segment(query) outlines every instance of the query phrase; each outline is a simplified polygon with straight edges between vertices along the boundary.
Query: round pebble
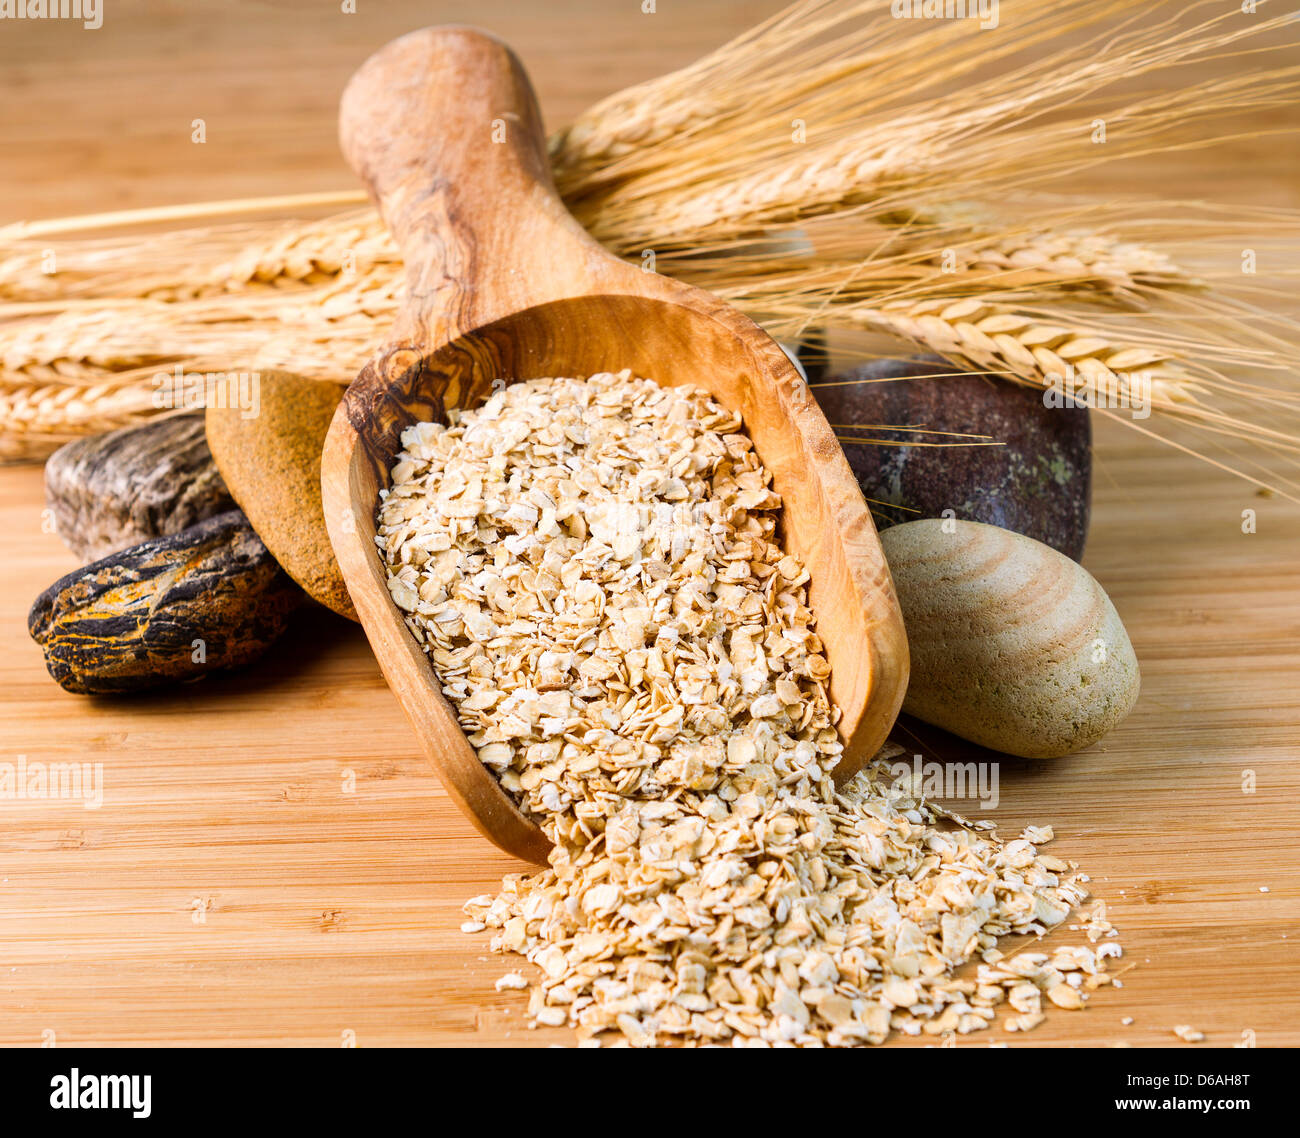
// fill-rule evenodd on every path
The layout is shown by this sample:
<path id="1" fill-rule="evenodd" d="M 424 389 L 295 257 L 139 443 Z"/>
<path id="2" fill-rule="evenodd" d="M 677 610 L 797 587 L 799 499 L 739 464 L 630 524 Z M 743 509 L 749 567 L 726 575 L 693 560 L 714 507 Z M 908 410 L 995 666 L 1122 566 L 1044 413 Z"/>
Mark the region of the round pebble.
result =
<path id="1" fill-rule="evenodd" d="M 923 520 L 892 527 L 880 535 L 903 613 L 911 658 L 911 676 L 904 711 L 982 746 L 1017 756 L 1049 759 L 1090 747 L 1128 715 L 1137 700 L 1140 680 L 1136 657 L 1118 613 L 1098 582 L 1080 565 L 1042 543 L 998 527 L 957 520 Z"/>

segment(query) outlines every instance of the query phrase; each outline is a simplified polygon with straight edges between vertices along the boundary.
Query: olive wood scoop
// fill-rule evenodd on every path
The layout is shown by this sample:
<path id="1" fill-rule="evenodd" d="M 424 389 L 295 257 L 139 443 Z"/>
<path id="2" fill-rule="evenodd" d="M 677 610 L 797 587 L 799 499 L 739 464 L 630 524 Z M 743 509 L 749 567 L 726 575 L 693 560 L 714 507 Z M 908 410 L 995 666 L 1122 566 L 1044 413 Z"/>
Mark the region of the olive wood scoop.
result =
<path id="1" fill-rule="evenodd" d="M 351 384 L 332 422 L 323 453 L 322 490 L 329 535 L 347 587 L 381 669 L 447 790 L 483 834 L 505 851 L 533 862 L 544 862 L 550 843 L 479 761 L 422 650 L 390 597 L 375 537 L 379 491 L 387 486 L 403 428 L 417 421 L 446 421 L 446 408 L 481 405 L 497 380 L 589 375 L 626 369 L 664 385 L 695 384 L 741 417 L 783 503 L 780 540 L 810 573 L 809 598 L 832 671 L 829 694 L 842 713 L 837 725 L 846 747 L 839 774 L 851 775 L 878 750 L 896 719 L 908 677 L 907 646 L 894 588 L 867 506 L 836 439 L 803 379 L 779 346 L 751 321 L 707 293 L 624 262 L 597 244 L 565 209 L 552 184 L 539 108 L 520 61 L 501 41 L 475 29 L 437 26 L 402 36 L 372 55 L 353 76 L 341 98 L 340 135 L 343 153 L 367 186 L 404 255 L 406 298 L 389 338 Z"/>

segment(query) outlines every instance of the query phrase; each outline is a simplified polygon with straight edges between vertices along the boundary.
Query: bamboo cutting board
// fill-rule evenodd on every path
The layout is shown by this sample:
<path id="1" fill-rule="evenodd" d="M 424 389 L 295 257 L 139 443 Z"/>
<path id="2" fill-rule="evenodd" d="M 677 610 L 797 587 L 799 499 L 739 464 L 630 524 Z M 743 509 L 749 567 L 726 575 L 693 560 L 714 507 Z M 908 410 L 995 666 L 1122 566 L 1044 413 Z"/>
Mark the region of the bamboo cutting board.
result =
<path id="1" fill-rule="evenodd" d="M 520 867 L 480 838 L 436 784 L 356 627 L 326 614 L 304 614 L 271 656 L 244 674 L 137 700 L 85 700 L 59 691 L 24 629 L 29 602 L 76 561 L 43 526 L 40 470 L 0 467 L 0 761 L 103 763 L 103 804 L 0 801 L 0 1044 L 539 1044 L 569 1040 L 568 1031 L 526 1029 L 522 992 L 494 993 L 493 980 L 518 962 L 487 953 L 485 936 L 460 933 L 460 904 Z M 1092 532 L 1085 563 L 1107 588 L 1125 620 L 1143 668 L 1143 695 L 1132 717 L 1092 752 L 1053 762 L 1003 761 L 997 822 L 1005 834 L 1035 822 L 1056 826 L 1054 852 L 1081 862 L 1119 929 L 1131 969 L 1080 1013 L 1058 1011 L 1027 1037 L 984 1031 L 957 1044 L 1174 1044 L 1173 1024 L 1198 1026 L 1211 1046 L 1300 1044 L 1293 1013 L 1300 958 L 1300 509 L 1118 427 L 1099 425 Z M 392 4 L 373 14 L 312 21 L 271 6 L 252 6 L 260 34 L 220 22 L 216 4 L 187 6 L 185 27 L 124 11 L 58 55 L 57 28 L 22 28 L 0 40 L 0 105 L 36 108 L 23 122 L 0 123 L 0 220 L 159 202 L 351 185 L 333 144 L 333 101 L 347 74 L 369 50 L 402 31 L 436 20 L 471 19 L 509 37 L 528 62 L 552 122 L 626 83 L 686 62 L 779 4 L 698 3 L 685 16 L 574 2 L 564 15 L 488 0 L 475 4 Z M 1300 206 L 1295 149 L 1245 139 L 1228 151 L 1179 157 L 1179 194 Z M 208 119 L 209 150 L 188 144 L 190 111 L 157 106 L 159 83 L 212 70 L 196 111 Z M 1129 165 L 1102 187 L 1167 189 L 1170 167 Z M 101 151 L 93 140 L 124 125 L 127 145 Z M 137 74 L 111 64 L 112 54 L 146 61 Z M 903 743 L 933 758 L 932 742 L 901 734 Z M 71 152 L 95 178 L 68 179 Z M 1257 511 L 1257 533 L 1241 533 L 1241 510 Z M 60 112 L 61 99 L 78 100 L 79 118 Z"/>

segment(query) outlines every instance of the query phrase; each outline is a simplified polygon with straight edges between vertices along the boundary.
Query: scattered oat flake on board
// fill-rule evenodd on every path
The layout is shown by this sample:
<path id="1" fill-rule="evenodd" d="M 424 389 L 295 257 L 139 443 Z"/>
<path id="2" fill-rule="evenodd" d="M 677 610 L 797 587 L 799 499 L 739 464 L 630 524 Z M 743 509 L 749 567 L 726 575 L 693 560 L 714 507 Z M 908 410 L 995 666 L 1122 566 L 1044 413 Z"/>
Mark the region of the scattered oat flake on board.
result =
<path id="1" fill-rule="evenodd" d="M 528 982 L 520 972 L 508 972 L 496 980 L 494 985 L 495 991 L 514 990 L 527 990 Z"/>
<path id="2" fill-rule="evenodd" d="M 1175 1025 L 1172 1030 L 1177 1037 L 1188 1043 L 1196 1043 L 1204 1041 L 1205 1037 L 1203 1032 L 1189 1025 Z"/>

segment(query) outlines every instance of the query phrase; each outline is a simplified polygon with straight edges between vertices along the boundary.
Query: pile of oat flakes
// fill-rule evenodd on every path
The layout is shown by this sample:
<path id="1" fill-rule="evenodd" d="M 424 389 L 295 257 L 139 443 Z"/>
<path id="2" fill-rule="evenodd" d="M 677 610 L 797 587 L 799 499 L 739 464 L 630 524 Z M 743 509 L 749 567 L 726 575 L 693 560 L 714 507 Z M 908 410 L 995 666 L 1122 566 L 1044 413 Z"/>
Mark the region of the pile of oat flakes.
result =
<path id="1" fill-rule="evenodd" d="M 506 878 L 501 893 L 468 902 L 466 931 L 493 930 L 492 948 L 524 955 L 541 971 L 531 989 L 530 1014 L 541 1025 L 573 1024 L 584 1042 L 842 1045 L 883 1042 L 892 1031 L 937 1036 L 986 1029 L 1005 1002 L 1004 1028 L 1024 1032 L 1042 1021 L 1044 1002 L 1076 1010 L 1108 977 L 1105 963 L 1121 951 L 1100 916 L 1086 925 L 1089 944 L 1005 957 L 996 944 L 1007 933 L 1042 933 L 1060 923 L 1088 894 L 1076 867 L 1039 850 L 1051 828 L 1031 828 L 1013 842 L 927 803 L 875 765 L 837 793 L 830 775 L 841 751 L 826 687 L 830 670 L 806 602 L 807 573 L 773 538 L 780 504 L 737 416 L 694 388 L 664 388 L 626 373 L 514 383 L 477 409 L 409 428 L 379 513 L 378 542 L 390 568 L 389 586 L 482 760 L 555 843 L 548 870 Z M 497 987 L 529 986 L 513 971 Z"/>

